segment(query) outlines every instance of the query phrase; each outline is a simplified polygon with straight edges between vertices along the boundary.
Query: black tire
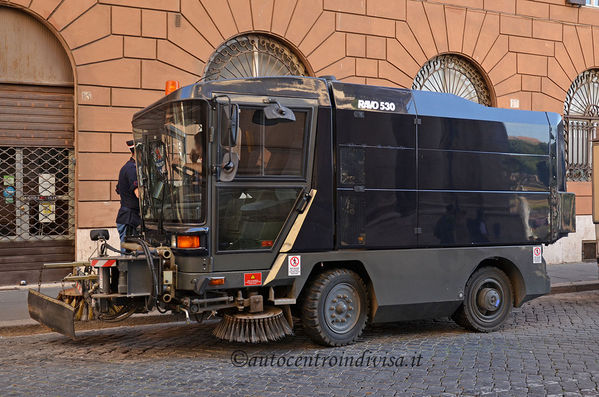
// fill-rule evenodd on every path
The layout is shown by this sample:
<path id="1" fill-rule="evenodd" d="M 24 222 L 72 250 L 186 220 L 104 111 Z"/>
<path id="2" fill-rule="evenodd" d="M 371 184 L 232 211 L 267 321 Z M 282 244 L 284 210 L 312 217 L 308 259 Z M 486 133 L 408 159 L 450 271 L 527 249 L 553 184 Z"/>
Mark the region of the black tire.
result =
<path id="1" fill-rule="evenodd" d="M 491 332 L 500 328 L 508 317 L 513 306 L 513 292 L 510 280 L 504 272 L 497 268 L 493 267 L 482 267 L 472 274 L 466 284 L 463 303 L 457 311 L 452 315 L 452 319 L 459 325 L 467 329 L 478 332 Z"/>
<path id="2" fill-rule="evenodd" d="M 369 308 L 369 300 L 366 286 L 360 276 L 351 270 L 343 269 L 332 269 L 319 274 L 306 288 L 301 309 L 301 317 L 304 330 L 313 341 L 319 344 L 327 346 L 341 346 L 353 343 L 360 337 L 367 323 Z"/>

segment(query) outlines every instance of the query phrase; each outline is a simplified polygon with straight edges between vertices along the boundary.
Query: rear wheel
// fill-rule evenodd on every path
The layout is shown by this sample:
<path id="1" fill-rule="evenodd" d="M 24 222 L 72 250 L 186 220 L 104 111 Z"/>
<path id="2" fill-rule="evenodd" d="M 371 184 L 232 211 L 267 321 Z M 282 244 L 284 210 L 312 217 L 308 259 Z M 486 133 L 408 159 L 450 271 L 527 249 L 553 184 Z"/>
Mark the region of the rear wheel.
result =
<path id="1" fill-rule="evenodd" d="M 301 317 L 304 329 L 311 339 L 317 343 L 328 346 L 340 346 L 350 344 L 356 341 L 364 329 L 366 324 L 369 303 L 366 287 L 360 276 L 351 270 L 343 269 L 333 269 L 318 275 L 307 288 L 303 301 Z"/>
<path id="2" fill-rule="evenodd" d="M 452 317 L 454 321 L 465 328 L 475 331 L 482 332 L 491 332 L 496 330 L 501 327 L 509 315 L 513 306 L 513 294 L 511 284 L 509 279 L 505 273 L 499 269 L 492 267 L 483 267 L 473 273 L 466 284 L 464 302 Z"/>

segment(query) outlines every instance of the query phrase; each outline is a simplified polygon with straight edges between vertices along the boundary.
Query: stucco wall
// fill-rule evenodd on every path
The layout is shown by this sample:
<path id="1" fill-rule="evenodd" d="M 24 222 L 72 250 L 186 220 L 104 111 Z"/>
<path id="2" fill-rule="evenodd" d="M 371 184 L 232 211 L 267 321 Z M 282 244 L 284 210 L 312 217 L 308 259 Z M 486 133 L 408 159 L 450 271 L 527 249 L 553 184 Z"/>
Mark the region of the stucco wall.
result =
<path id="1" fill-rule="evenodd" d="M 518 99 L 520 109 L 547 110 L 561 113 L 567 90 L 577 75 L 587 69 L 599 66 L 599 9 L 587 7 L 578 8 L 566 5 L 564 0 L 448 0 L 426 1 L 403 0 L 56 0 L 0 0 L 0 5 L 9 5 L 21 8 L 45 22 L 61 40 L 74 66 L 76 91 L 77 211 L 77 228 L 112 226 L 118 206 L 114 188 L 119 169 L 128 156 L 124 141 L 130 137 L 132 113 L 161 97 L 165 80 L 178 80 L 185 85 L 200 79 L 206 63 L 216 48 L 228 39 L 245 32 L 262 32 L 271 34 L 287 42 L 315 75 L 334 75 L 341 80 L 362 83 L 404 87 L 411 87 L 414 77 L 425 62 L 438 54 L 447 53 L 461 54 L 477 65 L 488 79 L 497 106 L 509 107 L 512 99 Z"/>

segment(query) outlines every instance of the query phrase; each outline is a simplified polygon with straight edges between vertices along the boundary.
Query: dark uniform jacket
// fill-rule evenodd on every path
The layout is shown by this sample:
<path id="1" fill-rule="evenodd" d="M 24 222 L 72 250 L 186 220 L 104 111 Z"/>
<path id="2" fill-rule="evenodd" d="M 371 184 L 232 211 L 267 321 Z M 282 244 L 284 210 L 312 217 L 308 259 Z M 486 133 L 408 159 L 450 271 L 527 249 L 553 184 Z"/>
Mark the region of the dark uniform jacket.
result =
<path id="1" fill-rule="evenodd" d="M 115 191 L 120 195 L 120 200 L 121 206 L 117 215 L 116 222 L 118 224 L 123 224 L 135 227 L 141 224 L 140 214 L 139 201 L 134 192 L 138 185 L 137 175 L 135 162 L 132 157 L 121 169 L 119 175 L 119 180 Z"/>

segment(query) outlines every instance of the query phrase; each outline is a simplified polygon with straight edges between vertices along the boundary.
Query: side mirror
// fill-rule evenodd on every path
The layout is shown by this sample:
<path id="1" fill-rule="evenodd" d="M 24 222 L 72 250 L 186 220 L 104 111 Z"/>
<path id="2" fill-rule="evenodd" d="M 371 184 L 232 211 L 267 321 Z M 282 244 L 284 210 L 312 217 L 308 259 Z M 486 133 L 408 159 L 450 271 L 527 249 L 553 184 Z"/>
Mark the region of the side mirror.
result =
<path id="1" fill-rule="evenodd" d="M 235 177 L 239 163 L 239 155 L 234 149 L 237 145 L 238 140 L 239 118 L 239 105 L 230 103 L 221 107 L 221 145 L 224 151 L 219 174 L 219 180 L 225 182 L 231 182 Z"/>
<path id="2" fill-rule="evenodd" d="M 230 146 L 235 146 L 237 145 L 239 121 L 239 105 L 235 104 L 230 105 L 230 110 L 229 114 L 230 116 L 229 120 L 230 120 L 229 126 L 230 142 Z"/>
<path id="3" fill-rule="evenodd" d="M 229 104 L 221 106 L 221 122 L 222 126 L 221 141 L 221 145 L 227 147 L 235 146 L 237 143 L 237 135 L 239 123 L 239 106 L 236 104 Z"/>
<path id="4" fill-rule="evenodd" d="M 294 112 L 290 109 L 284 106 L 277 102 L 271 104 L 264 108 L 264 115 L 267 120 L 272 120 L 292 122 L 297 121 Z"/>
<path id="5" fill-rule="evenodd" d="M 224 182 L 228 182 L 232 181 L 235 177 L 238 168 L 239 162 L 239 156 L 233 151 L 230 150 L 223 154 L 223 158 L 220 171 L 219 180 Z"/>

